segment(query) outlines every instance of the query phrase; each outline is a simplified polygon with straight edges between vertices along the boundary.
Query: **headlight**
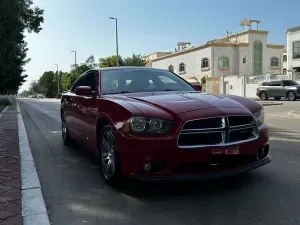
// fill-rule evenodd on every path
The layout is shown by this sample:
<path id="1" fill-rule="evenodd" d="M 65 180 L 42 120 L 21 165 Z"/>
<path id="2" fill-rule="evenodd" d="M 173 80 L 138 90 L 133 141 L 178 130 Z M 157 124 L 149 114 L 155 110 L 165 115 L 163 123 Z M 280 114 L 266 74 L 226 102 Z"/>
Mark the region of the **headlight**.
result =
<path id="1" fill-rule="evenodd" d="M 164 134 L 168 132 L 171 127 L 172 123 L 171 121 L 158 119 L 149 118 L 141 117 L 132 117 L 132 118 L 126 121 L 123 126 L 123 132 L 126 133 L 130 133 L 149 134 Z"/>
<path id="2" fill-rule="evenodd" d="M 259 126 L 264 123 L 264 109 L 263 109 L 259 111 L 255 113 L 254 112 L 254 116 Z"/>

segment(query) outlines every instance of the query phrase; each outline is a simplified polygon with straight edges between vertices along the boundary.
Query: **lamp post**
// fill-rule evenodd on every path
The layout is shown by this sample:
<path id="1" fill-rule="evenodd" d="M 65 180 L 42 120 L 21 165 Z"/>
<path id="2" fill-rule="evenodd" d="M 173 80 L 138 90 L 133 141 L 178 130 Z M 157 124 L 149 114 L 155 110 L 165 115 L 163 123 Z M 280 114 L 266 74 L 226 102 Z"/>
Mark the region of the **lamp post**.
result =
<path id="1" fill-rule="evenodd" d="M 57 69 L 57 77 L 58 85 L 58 89 L 57 98 L 59 95 L 60 91 L 59 78 L 58 68 L 58 64 L 53 64 L 56 65 Z"/>
<path id="2" fill-rule="evenodd" d="M 116 48 L 117 62 L 117 68 L 119 66 L 119 62 L 118 47 L 118 27 L 117 18 L 113 17 L 109 17 L 109 19 L 115 20 L 116 35 Z"/>
<path id="3" fill-rule="evenodd" d="M 71 52 L 74 52 L 75 56 L 75 68 L 77 65 L 77 54 L 76 50 L 72 50 Z"/>

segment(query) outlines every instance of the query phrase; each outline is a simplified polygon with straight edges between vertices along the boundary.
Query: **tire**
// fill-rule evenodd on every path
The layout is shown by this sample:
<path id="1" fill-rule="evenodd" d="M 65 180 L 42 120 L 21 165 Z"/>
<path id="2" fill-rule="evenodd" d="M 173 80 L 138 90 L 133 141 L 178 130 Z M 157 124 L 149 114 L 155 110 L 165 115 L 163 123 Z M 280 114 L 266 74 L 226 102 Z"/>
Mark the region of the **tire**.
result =
<path id="1" fill-rule="evenodd" d="M 295 101 L 296 100 L 296 96 L 295 92 L 291 91 L 287 93 L 287 97 L 289 101 Z"/>
<path id="2" fill-rule="evenodd" d="M 67 122 L 66 124 L 64 116 L 62 116 L 61 123 L 62 134 L 62 138 L 64 145 L 68 145 L 72 142 L 72 138 L 70 137 L 69 132 L 67 126 Z"/>
<path id="3" fill-rule="evenodd" d="M 282 98 L 280 97 L 274 97 L 275 100 L 278 101 Z"/>
<path id="4" fill-rule="evenodd" d="M 108 185 L 113 186 L 120 186 L 122 178 L 121 173 L 121 164 L 120 157 L 116 140 L 115 134 L 111 125 L 107 124 L 102 129 L 99 136 L 99 146 L 100 156 L 101 174 L 104 180 Z"/>
<path id="5" fill-rule="evenodd" d="M 259 96 L 262 101 L 264 101 L 268 99 L 266 92 L 265 93 L 264 91 L 260 93 Z"/>

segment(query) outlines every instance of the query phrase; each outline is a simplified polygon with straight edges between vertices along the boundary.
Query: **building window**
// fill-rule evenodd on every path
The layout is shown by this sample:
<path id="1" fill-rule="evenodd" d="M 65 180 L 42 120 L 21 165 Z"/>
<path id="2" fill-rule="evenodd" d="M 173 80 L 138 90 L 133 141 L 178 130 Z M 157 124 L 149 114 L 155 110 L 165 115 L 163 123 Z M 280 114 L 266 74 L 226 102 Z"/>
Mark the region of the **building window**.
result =
<path id="1" fill-rule="evenodd" d="M 224 57 L 220 57 L 219 60 L 219 69 L 224 69 L 229 68 L 229 58 L 222 56 Z"/>
<path id="2" fill-rule="evenodd" d="M 201 68 L 208 68 L 209 66 L 209 59 L 207 58 L 203 58 L 201 61 Z"/>
<path id="3" fill-rule="evenodd" d="M 255 41 L 253 47 L 254 49 L 253 53 L 254 51 L 253 60 L 253 74 L 256 75 L 262 75 L 262 43 L 258 41 Z"/>
<path id="4" fill-rule="evenodd" d="M 287 70 L 285 69 L 283 69 L 283 74 L 286 75 L 287 74 Z"/>
<path id="5" fill-rule="evenodd" d="M 247 56 L 243 57 L 243 64 L 247 63 L 246 62 L 246 57 Z"/>
<path id="6" fill-rule="evenodd" d="M 276 57 L 272 57 L 271 60 L 271 67 L 279 67 L 279 59 Z"/>
<path id="7" fill-rule="evenodd" d="M 293 42 L 293 59 L 295 59 L 300 58 L 300 41 L 297 41 Z"/>
<path id="8" fill-rule="evenodd" d="M 168 69 L 170 72 L 174 72 L 174 66 L 173 65 L 169 65 Z"/>
<path id="9" fill-rule="evenodd" d="M 185 64 L 184 63 L 180 63 L 179 66 L 179 72 L 185 72 Z"/>
<path id="10" fill-rule="evenodd" d="M 283 55 L 283 62 L 286 62 L 287 60 L 287 55 Z"/>

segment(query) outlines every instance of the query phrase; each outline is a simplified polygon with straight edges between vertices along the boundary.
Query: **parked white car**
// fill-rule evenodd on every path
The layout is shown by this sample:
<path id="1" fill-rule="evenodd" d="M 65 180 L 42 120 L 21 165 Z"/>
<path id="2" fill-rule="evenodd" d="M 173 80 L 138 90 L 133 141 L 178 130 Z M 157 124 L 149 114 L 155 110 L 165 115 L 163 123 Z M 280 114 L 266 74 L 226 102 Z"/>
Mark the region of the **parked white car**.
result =
<path id="1" fill-rule="evenodd" d="M 40 94 L 38 94 L 37 97 L 37 99 L 44 99 L 44 95 Z"/>

